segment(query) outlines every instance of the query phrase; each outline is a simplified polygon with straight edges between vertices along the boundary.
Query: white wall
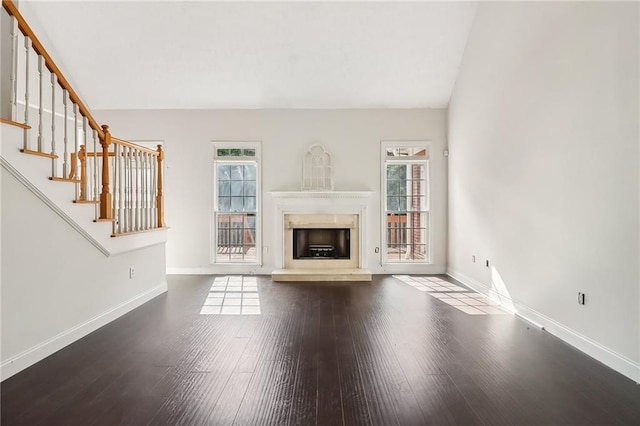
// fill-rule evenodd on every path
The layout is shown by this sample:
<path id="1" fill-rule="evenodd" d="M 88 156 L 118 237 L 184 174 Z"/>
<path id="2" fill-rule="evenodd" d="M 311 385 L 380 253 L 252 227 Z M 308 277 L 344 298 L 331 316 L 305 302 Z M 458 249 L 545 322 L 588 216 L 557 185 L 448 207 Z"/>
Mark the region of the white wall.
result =
<path id="1" fill-rule="evenodd" d="M 333 157 L 335 190 L 377 190 L 374 204 L 379 207 L 381 182 L 380 144 L 382 140 L 430 140 L 432 144 L 432 238 L 434 253 L 434 265 L 414 269 L 423 272 L 444 273 L 446 265 L 446 164 L 442 153 L 446 139 L 446 110 L 413 109 L 409 110 L 248 110 L 98 111 L 94 114 L 100 122 L 109 123 L 114 136 L 131 140 L 164 140 L 166 155 L 166 222 L 171 228 L 167 251 L 167 263 L 170 271 L 219 273 L 230 269 L 210 266 L 210 237 L 212 201 L 212 140 L 262 141 L 262 160 L 263 192 L 274 191 L 301 190 L 302 156 L 311 144 L 318 143 L 325 145 Z M 373 248 L 381 246 L 380 229 L 377 225 L 367 233 L 369 268 L 374 272 L 383 272 Z M 263 205 L 264 245 L 271 247 L 274 240 L 272 225 L 276 208 L 265 201 Z M 264 253 L 263 268 L 250 268 L 254 272 L 270 273 L 275 264 L 274 252 Z M 380 209 L 373 210 L 374 223 L 380 223 Z"/>
<path id="2" fill-rule="evenodd" d="M 2 173 L 2 208 L 1 333 L 2 380 L 14 374 L 152 298 L 166 290 L 164 243 L 107 258 L 3 168 Z M 136 267 L 135 279 L 128 279 L 128 266 Z"/>
<path id="3" fill-rule="evenodd" d="M 638 3 L 546 3 L 480 3 L 449 109 L 450 178 L 449 183 L 449 267 L 451 274 L 481 289 L 491 288 L 513 299 L 517 311 L 625 374 L 640 381 L 639 177 L 638 84 Z M 577 292 L 586 292 L 586 306 L 576 304 Z M 491 268 L 484 267 L 485 259 L 489 259 Z"/>

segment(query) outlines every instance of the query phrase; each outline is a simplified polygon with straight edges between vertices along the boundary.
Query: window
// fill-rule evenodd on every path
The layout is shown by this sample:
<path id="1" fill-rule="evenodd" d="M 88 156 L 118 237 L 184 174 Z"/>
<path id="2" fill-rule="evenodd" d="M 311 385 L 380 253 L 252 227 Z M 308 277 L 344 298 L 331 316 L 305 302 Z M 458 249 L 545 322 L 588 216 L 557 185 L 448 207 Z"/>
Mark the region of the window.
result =
<path id="1" fill-rule="evenodd" d="M 399 143 L 385 142 L 382 147 L 383 167 L 383 185 L 384 249 L 383 258 L 385 262 L 421 262 L 430 263 L 429 230 L 429 187 L 428 170 L 429 150 L 428 143 Z"/>
<path id="2" fill-rule="evenodd" d="M 260 259 L 258 247 L 260 194 L 259 165 L 259 143 L 214 143 L 214 174 L 213 257 L 213 263 L 259 263 Z"/>

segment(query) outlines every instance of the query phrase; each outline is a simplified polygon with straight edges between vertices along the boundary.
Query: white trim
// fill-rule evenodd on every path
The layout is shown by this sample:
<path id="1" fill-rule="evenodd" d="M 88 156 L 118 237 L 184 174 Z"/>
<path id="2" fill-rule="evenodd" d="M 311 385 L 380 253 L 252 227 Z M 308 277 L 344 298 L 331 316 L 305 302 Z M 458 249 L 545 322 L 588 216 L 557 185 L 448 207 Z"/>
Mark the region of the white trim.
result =
<path id="1" fill-rule="evenodd" d="M 331 199 L 342 198 L 347 198 L 351 199 L 356 198 L 369 199 L 374 193 L 374 191 L 269 191 L 268 194 L 275 198 L 293 199 L 308 198 L 327 198 Z"/>
<path id="2" fill-rule="evenodd" d="M 12 376 L 87 335 L 127 313 L 163 293 L 167 291 L 167 282 L 164 282 L 159 285 L 147 291 L 121 303 L 94 317 L 38 344 L 4 361 L 0 365 L 0 380 L 4 380 Z"/>
<path id="3" fill-rule="evenodd" d="M 429 140 L 414 140 L 410 141 L 386 140 L 382 140 L 380 146 L 381 183 L 380 194 L 380 230 L 381 242 L 380 265 L 383 269 L 389 265 L 433 265 L 433 252 L 431 225 L 431 179 L 430 154 L 432 142 Z M 426 233 L 427 258 L 423 260 L 389 260 L 387 256 L 387 212 L 386 208 L 387 196 L 387 164 L 423 164 L 425 168 L 425 180 L 426 188 L 425 211 L 420 211 L 427 214 Z M 402 147 L 421 148 L 425 148 L 427 156 L 421 157 L 415 156 L 399 157 L 386 157 L 386 148 L 404 148 Z"/>
<path id="4" fill-rule="evenodd" d="M 471 278 L 458 271 L 448 268 L 446 274 L 465 285 L 497 302 L 502 306 L 513 306 L 517 316 L 530 323 L 545 330 L 588 355 L 638 383 L 640 383 L 640 364 L 612 350 L 547 316 L 508 296 L 500 294 L 490 287 Z"/>
<path id="5" fill-rule="evenodd" d="M 247 267 L 260 268 L 263 264 L 262 233 L 263 202 L 262 200 L 262 155 L 261 151 L 262 145 L 261 141 L 235 141 L 211 140 L 211 147 L 212 150 L 211 155 L 212 162 L 210 179 L 211 185 L 211 218 L 209 226 L 210 228 L 210 249 L 209 262 L 213 265 L 223 266 L 228 265 L 243 265 Z M 256 262 L 232 261 L 217 261 L 217 219 L 216 215 L 217 211 L 216 199 L 217 189 L 217 178 L 216 163 L 219 162 L 245 164 L 255 164 L 256 168 L 256 211 L 255 215 L 256 227 Z M 217 148 L 232 148 L 255 149 L 255 157 L 250 157 L 241 156 L 239 157 L 217 157 Z"/>
<path id="6" fill-rule="evenodd" d="M 166 267 L 166 275 L 226 275 L 231 274 L 254 275 L 270 275 L 275 268 L 269 267 L 267 268 L 252 264 L 234 263 L 236 264 L 210 265 L 198 267 Z"/>

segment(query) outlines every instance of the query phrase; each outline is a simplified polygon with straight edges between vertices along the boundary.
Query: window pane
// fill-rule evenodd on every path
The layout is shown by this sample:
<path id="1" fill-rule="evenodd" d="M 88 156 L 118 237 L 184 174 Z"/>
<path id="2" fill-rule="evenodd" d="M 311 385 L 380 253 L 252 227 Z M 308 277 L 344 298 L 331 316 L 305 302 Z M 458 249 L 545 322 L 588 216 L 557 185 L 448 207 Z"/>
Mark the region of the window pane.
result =
<path id="1" fill-rule="evenodd" d="M 230 156 L 235 156 L 235 157 L 243 155 L 242 154 L 242 149 L 236 148 L 229 149 Z"/>
<path id="2" fill-rule="evenodd" d="M 243 211 L 243 197 L 231 197 L 231 211 L 237 212 L 242 211 Z"/>
<path id="3" fill-rule="evenodd" d="M 253 226 L 249 225 L 250 221 L 250 217 L 242 213 L 240 214 L 221 214 L 217 215 L 216 231 L 217 237 L 217 258 L 222 261 L 235 261 L 254 262 L 257 260 L 255 244 L 255 215 L 252 219 Z"/>
<path id="4" fill-rule="evenodd" d="M 255 156 L 255 149 L 245 149 L 244 148 L 243 153 L 244 156 L 253 157 Z"/>
<path id="5" fill-rule="evenodd" d="M 386 156 L 389 157 L 415 156 L 420 157 L 426 157 L 428 153 L 427 147 L 401 147 L 397 148 L 386 148 Z"/>
<path id="6" fill-rule="evenodd" d="M 256 209 L 256 198 L 254 197 L 244 197 L 245 199 L 245 211 L 255 211 Z"/>
<path id="7" fill-rule="evenodd" d="M 218 207 L 219 211 L 227 212 L 230 211 L 230 197 L 219 197 L 218 200 Z"/>
<path id="8" fill-rule="evenodd" d="M 218 183 L 218 195 L 221 196 L 229 196 L 230 194 L 230 183 L 229 181 L 219 180 Z"/>
<path id="9" fill-rule="evenodd" d="M 242 180 L 243 178 L 243 166 L 241 165 L 232 165 L 231 167 L 230 165 L 231 173 L 231 179 L 234 180 Z"/>
<path id="10" fill-rule="evenodd" d="M 241 181 L 232 181 L 230 182 L 231 188 L 231 195 L 234 196 L 242 196 L 243 194 L 243 182 Z"/>
<path id="11" fill-rule="evenodd" d="M 256 180 L 256 166 L 254 165 L 245 165 L 244 168 L 244 178 L 247 180 Z"/>
<path id="12" fill-rule="evenodd" d="M 244 194 L 247 196 L 256 196 L 256 182 L 254 181 L 245 181 Z"/>
<path id="13" fill-rule="evenodd" d="M 399 206 L 398 197 L 387 197 L 387 210 L 390 211 L 397 211 L 399 210 Z"/>
<path id="14" fill-rule="evenodd" d="M 387 166 L 387 180 L 406 180 L 406 170 L 407 166 L 403 164 L 391 164 Z"/>
<path id="15" fill-rule="evenodd" d="M 387 195 L 391 196 L 400 194 L 400 181 L 396 180 L 388 180 L 387 183 Z"/>
<path id="16" fill-rule="evenodd" d="M 231 175 L 230 170 L 230 166 L 228 165 L 219 165 L 218 168 L 218 180 L 229 180 Z"/>
<path id="17" fill-rule="evenodd" d="M 217 155 L 220 156 L 228 156 L 229 154 L 229 149 L 223 148 L 219 148 L 221 149 L 217 149 Z"/>

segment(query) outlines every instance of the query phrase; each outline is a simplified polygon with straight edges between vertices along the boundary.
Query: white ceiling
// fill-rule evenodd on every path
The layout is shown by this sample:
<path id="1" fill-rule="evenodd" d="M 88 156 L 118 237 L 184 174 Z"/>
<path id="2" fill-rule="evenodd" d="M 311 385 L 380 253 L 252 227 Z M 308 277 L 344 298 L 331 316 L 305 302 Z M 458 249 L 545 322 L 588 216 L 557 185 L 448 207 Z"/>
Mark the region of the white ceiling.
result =
<path id="1" fill-rule="evenodd" d="M 476 2 L 185 2 L 171 1 L 137 2 L 89 1 L 79 2 L 39 1 L 21 5 L 26 17 L 45 33 L 43 39 L 51 43 L 54 57 L 67 72 L 91 109 L 244 108 L 392 108 L 447 107 L 476 9 Z"/>

